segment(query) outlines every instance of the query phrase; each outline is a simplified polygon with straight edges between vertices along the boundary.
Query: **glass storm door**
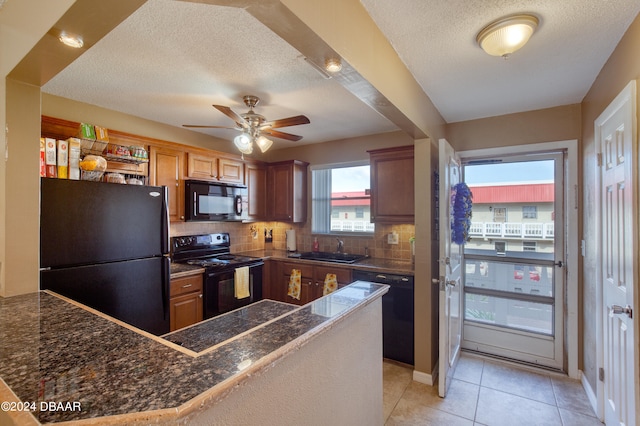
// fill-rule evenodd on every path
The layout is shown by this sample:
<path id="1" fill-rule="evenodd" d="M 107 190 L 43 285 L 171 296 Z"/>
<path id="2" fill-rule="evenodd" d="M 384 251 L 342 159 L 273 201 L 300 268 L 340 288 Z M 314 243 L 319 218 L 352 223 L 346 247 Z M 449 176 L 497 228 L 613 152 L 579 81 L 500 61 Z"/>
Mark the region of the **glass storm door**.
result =
<path id="1" fill-rule="evenodd" d="M 562 152 L 486 159 L 467 159 L 463 166 L 464 180 L 473 193 L 473 207 L 469 240 L 464 246 L 464 318 L 462 347 L 465 349 L 563 370 L 564 297 L 564 179 L 564 158 Z"/>

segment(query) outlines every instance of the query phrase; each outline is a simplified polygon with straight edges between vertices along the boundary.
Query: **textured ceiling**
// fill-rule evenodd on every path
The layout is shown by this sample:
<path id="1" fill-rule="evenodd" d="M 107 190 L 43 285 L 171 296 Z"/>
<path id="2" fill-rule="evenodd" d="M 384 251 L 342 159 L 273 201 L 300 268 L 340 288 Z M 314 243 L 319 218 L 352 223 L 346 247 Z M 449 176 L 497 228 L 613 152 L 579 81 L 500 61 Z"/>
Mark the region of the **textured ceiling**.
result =
<path id="1" fill-rule="evenodd" d="M 177 126 L 184 124 L 233 125 L 231 120 L 213 108 L 211 104 L 227 105 L 238 113 L 247 112 L 241 96 L 252 93 L 262 99 L 256 110 L 270 120 L 303 114 L 310 118 L 311 124 L 281 129 L 305 137 L 299 142 L 275 140 L 277 148 L 392 131 L 398 128 L 351 94 L 333 79 L 326 79 L 306 61 L 301 54 L 242 9 L 170 0 L 149 0 L 146 4 L 44 86 L 44 92 Z M 453 122 L 580 102 L 626 29 L 640 10 L 638 0 L 542 0 L 538 1 L 456 0 L 360 0 L 447 122 Z M 539 16 L 541 24 L 528 45 L 507 60 L 487 56 L 475 45 L 475 35 L 485 25 L 506 13 L 530 11 Z M 204 132 L 227 139 L 237 134 L 232 130 L 217 129 Z"/>
<path id="2" fill-rule="evenodd" d="M 447 122 L 454 122 L 563 105 L 581 102 L 607 59 L 628 27 L 640 10 L 640 0 L 538 0 L 534 1 L 516 0 L 427 0 L 362 0 L 363 4 Z M 527 45 L 506 60 L 487 55 L 476 44 L 475 37 L 484 26 L 506 14 L 530 12 L 541 20 L 538 28 Z"/>

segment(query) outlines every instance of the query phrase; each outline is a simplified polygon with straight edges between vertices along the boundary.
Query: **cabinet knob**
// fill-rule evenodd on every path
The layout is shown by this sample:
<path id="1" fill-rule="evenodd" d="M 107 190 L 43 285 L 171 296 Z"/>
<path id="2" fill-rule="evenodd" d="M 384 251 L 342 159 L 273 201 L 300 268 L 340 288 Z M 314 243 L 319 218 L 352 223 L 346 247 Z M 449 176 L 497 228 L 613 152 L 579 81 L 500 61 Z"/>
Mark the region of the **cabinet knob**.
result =
<path id="1" fill-rule="evenodd" d="M 199 296 L 199 298 L 203 298 L 203 294 L 199 294 L 198 298 Z"/>
<path id="2" fill-rule="evenodd" d="M 177 181 L 175 185 L 176 185 L 177 188 L 179 185 L 179 184 Z"/>
<path id="3" fill-rule="evenodd" d="M 184 216 L 180 216 L 180 219 L 183 220 L 186 218 Z"/>

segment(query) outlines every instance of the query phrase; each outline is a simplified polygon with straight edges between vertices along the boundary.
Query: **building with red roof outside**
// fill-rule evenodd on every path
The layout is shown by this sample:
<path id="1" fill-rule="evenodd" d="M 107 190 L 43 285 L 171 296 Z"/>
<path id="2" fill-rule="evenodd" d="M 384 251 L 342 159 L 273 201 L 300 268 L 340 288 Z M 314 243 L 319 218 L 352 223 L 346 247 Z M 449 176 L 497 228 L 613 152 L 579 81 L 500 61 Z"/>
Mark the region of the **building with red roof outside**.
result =
<path id="1" fill-rule="evenodd" d="M 526 183 L 490 184 L 470 186 L 473 197 L 473 203 L 470 233 L 471 240 L 465 245 L 467 249 L 495 250 L 499 255 L 509 251 L 518 251 L 548 253 L 553 252 L 554 234 L 554 194 L 555 190 L 553 182 L 528 182 Z"/>
<path id="2" fill-rule="evenodd" d="M 348 192 L 333 192 L 331 195 L 331 231 L 374 232 L 374 226 L 370 221 L 370 196 L 368 191 L 352 191 Z"/>

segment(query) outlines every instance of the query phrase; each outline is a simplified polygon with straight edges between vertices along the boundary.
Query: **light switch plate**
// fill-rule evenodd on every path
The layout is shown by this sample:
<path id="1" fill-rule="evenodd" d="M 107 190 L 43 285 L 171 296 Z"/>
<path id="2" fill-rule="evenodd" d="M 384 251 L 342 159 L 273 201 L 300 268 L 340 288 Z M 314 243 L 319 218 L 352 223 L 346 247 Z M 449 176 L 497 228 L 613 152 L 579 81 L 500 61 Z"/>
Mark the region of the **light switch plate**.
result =
<path id="1" fill-rule="evenodd" d="M 397 245 L 399 242 L 399 237 L 398 233 L 394 231 L 394 232 L 388 234 L 388 244 Z"/>

